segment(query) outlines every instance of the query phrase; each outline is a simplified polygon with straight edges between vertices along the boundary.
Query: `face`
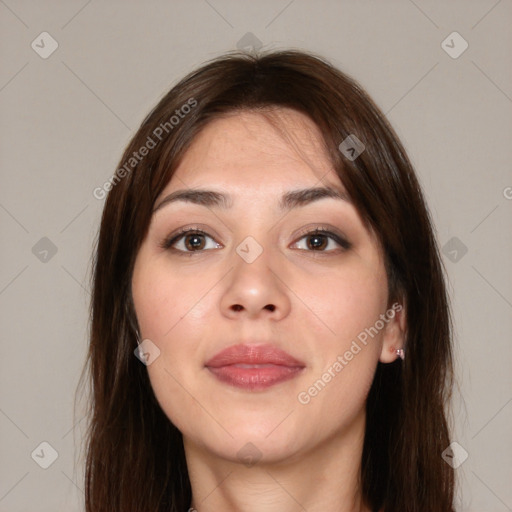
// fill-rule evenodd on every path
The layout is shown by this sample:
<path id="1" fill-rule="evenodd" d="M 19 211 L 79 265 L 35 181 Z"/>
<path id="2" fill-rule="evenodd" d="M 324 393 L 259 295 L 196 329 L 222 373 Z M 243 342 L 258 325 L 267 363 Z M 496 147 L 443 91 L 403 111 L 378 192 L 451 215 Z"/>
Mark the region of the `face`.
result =
<path id="1" fill-rule="evenodd" d="M 375 238 L 365 228 L 322 147 L 320 132 L 306 116 L 290 110 L 281 110 L 277 128 L 259 113 L 247 112 L 212 121 L 194 141 L 157 201 L 149 230 L 137 256 L 132 281 L 132 292 L 142 339 L 148 339 L 161 353 L 147 368 L 154 393 L 163 411 L 184 435 L 185 444 L 234 462 L 253 449 L 255 457 L 271 462 L 298 457 L 332 439 L 341 440 L 356 428 L 362 430 L 365 402 L 379 358 L 383 363 L 393 361 L 392 350 L 397 341 L 399 313 L 388 304 L 387 281 L 382 253 Z M 225 195 L 223 202 L 213 193 L 172 200 L 169 194 L 200 189 Z M 241 351 L 216 362 L 211 359 L 226 348 L 242 345 Z M 296 191 L 313 188 L 329 189 L 338 193 L 303 193 Z"/>

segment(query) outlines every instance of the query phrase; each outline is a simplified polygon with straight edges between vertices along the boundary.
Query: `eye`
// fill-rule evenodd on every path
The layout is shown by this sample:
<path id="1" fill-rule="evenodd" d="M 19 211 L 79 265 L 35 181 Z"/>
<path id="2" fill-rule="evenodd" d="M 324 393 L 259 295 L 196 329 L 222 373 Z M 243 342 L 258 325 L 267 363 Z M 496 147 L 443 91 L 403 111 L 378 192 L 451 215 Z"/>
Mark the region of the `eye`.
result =
<path id="1" fill-rule="evenodd" d="M 351 245 L 349 242 L 339 235 L 325 229 L 317 228 L 301 236 L 300 240 L 306 239 L 306 248 L 297 247 L 302 250 L 307 250 L 315 252 L 331 252 L 336 249 L 336 245 L 341 247 L 345 250 L 350 249 Z M 298 241 L 294 244 L 297 245 Z"/>
<path id="2" fill-rule="evenodd" d="M 185 228 L 163 240 L 159 247 L 185 254 L 221 248 L 223 246 L 216 242 L 209 234 L 202 230 L 197 228 Z M 294 245 L 300 250 L 311 252 L 339 252 L 341 246 L 341 251 L 350 249 L 353 245 L 340 235 L 320 227 L 308 232 L 304 233 Z M 300 241 L 306 239 L 306 247 L 297 247 Z M 212 241 L 208 248 L 208 240 Z"/>
<path id="3" fill-rule="evenodd" d="M 198 252 L 214 249 L 222 247 L 219 243 L 214 242 L 212 237 L 205 232 L 201 230 L 193 228 L 186 228 L 164 240 L 161 245 L 162 248 L 169 249 L 185 253 Z M 211 239 L 214 243 L 209 247 L 208 247 L 205 239 Z"/>

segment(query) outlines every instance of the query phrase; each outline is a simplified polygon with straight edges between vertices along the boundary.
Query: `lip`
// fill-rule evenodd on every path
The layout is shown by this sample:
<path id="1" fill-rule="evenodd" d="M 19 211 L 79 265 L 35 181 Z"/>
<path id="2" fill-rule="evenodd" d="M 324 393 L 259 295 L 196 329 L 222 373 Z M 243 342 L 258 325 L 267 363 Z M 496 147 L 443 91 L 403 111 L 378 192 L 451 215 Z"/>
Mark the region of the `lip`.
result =
<path id="1" fill-rule="evenodd" d="M 262 390 L 298 376 L 304 368 L 305 364 L 284 351 L 270 344 L 257 345 L 245 344 L 237 344 L 221 351 L 205 363 L 205 367 L 220 381 L 239 388 L 251 390 Z"/>

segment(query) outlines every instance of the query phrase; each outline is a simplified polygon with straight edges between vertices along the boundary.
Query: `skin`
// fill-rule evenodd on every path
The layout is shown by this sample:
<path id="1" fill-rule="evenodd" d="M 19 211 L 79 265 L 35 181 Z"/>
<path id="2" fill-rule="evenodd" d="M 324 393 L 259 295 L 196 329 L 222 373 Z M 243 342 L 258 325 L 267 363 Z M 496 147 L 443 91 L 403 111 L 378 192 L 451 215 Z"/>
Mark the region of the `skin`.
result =
<path id="1" fill-rule="evenodd" d="M 365 424 L 365 403 L 378 362 L 388 363 L 396 360 L 395 350 L 403 345 L 405 311 L 398 312 L 360 351 L 305 405 L 296 398 L 313 385 L 364 330 L 373 325 L 388 310 L 387 281 L 382 252 L 374 236 L 366 230 L 356 209 L 348 202 L 326 197 L 283 214 L 277 207 L 282 194 L 290 190 L 328 185 L 345 190 L 322 148 L 320 131 L 304 114 L 280 108 L 278 129 L 260 113 L 245 112 L 212 121 L 196 138 L 155 204 L 177 189 L 206 188 L 231 194 L 231 208 L 207 207 L 184 201 L 168 204 L 155 211 L 146 237 L 137 256 L 131 288 L 142 337 L 157 345 L 161 355 L 147 367 L 154 394 L 166 415 L 182 433 L 193 494 L 192 506 L 199 511 L 324 511 L 353 512 L 370 510 L 362 500 L 359 479 Z M 306 364 L 299 376 L 261 391 L 243 390 L 221 382 L 205 367 L 205 362 L 227 346 L 252 341 L 271 342 Z M 201 251 L 194 251 L 193 234 L 176 242 L 174 251 L 160 247 L 161 242 L 183 226 L 206 230 Z M 319 250 L 305 234 L 319 225 L 344 235 L 353 246 L 347 250 L 326 236 Z M 264 249 L 261 255 L 248 264 L 235 249 L 249 235 Z M 245 464 L 238 452 L 248 452 L 247 442 L 257 447 L 256 464 Z"/>

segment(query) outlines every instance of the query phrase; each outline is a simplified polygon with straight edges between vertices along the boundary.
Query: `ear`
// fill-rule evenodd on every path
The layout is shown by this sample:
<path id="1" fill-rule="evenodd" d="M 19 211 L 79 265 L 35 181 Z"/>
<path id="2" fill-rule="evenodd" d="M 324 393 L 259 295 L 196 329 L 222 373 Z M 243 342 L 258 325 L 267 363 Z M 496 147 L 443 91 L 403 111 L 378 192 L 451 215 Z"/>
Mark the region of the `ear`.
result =
<path id="1" fill-rule="evenodd" d="M 378 360 L 383 363 L 389 363 L 393 362 L 399 357 L 396 352 L 397 349 L 404 348 L 405 343 L 406 323 L 406 312 L 405 307 L 400 303 L 396 302 L 388 310 L 386 315 L 389 319 L 384 329 L 381 354 Z"/>

